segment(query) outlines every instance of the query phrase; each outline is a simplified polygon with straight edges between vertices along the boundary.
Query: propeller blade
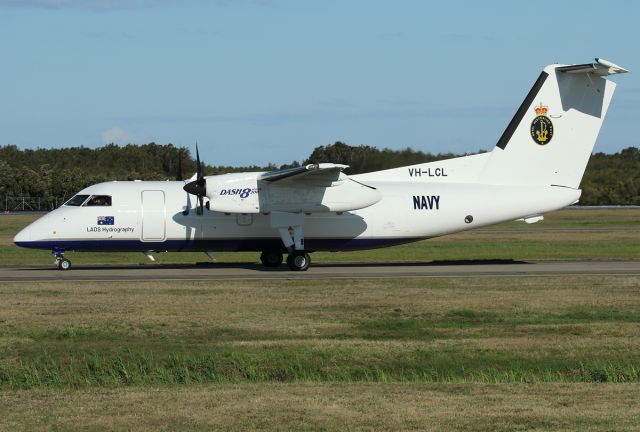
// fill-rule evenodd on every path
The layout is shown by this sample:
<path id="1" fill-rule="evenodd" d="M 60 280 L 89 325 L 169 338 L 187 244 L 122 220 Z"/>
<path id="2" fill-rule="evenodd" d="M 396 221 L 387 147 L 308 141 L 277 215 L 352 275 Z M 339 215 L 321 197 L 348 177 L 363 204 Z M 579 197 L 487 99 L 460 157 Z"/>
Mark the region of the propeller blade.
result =
<path id="1" fill-rule="evenodd" d="M 176 181 L 183 181 L 182 168 L 182 151 L 180 150 L 178 154 L 178 169 L 176 177 Z"/>
<path id="2" fill-rule="evenodd" d="M 201 162 L 199 156 L 199 151 L 197 141 L 196 144 L 196 158 L 197 168 L 196 179 L 184 185 L 183 188 L 187 193 L 197 196 L 198 202 L 196 212 L 198 215 L 202 215 L 204 207 L 204 197 L 207 191 L 206 184 L 206 180 L 204 176 L 204 163 Z"/>
<path id="3" fill-rule="evenodd" d="M 203 180 L 203 166 L 201 162 L 200 162 L 198 146 L 197 141 L 196 143 L 196 155 L 197 161 L 196 159 L 197 165 L 197 179 L 199 182 L 202 178 Z"/>

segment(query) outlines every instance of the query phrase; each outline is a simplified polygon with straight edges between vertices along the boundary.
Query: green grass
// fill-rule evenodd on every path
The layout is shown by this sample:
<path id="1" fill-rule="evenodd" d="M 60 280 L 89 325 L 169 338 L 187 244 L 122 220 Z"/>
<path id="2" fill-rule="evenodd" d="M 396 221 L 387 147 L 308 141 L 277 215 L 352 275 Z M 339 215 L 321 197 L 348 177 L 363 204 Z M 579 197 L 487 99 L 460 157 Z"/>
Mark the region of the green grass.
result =
<path id="1" fill-rule="evenodd" d="M 623 358 L 617 353 L 592 359 L 588 352 L 562 359 L 559 352 L 550 352 L 544 356 L 513 353 L 497 350 L 487 350 L 468 352 L 462 349 L 434 351 L 420 350 L 394 355 L 365 357 L 358 360 L 358 353 L 352 349 L 314 349 L 298 348 L 233 350 L 229 349 L 167 353 L 130 347 L 111 353 L 90 350 L 77 353 L 72 349 L 64 355 L 44 350 L 10 370 L 0 370 L 0 389 L 25 389 L 55 387 L 75 387 L 159 386 L 204 383 L 281 382 L 309 381 L 314 382 L 483 382 L 487 383 L 542 382 L 640 382 L 640 359 L 638 355 L 629 355 Z"/>
<path id="2" fill-rule="evenodd" d="M 494 312 L 457 309 L 449 311 L 442 317 L 431 315 L 417 317 L 389 316 L 376 320 L 370 320 L 362 323 L 363 338 L 382 339 L 422 339 L 451 338 L 449 329 L 467 329 L 467 336 L 475 329 L 482 328 L 485 337 L 504 334 L 505 329 L 510 327 L 514 329 L 518 326 L 535 325 L 539 326 L 552 325 L 561 326 L 565 329 L 572 324 L 597 323 L 640 323 L 640 311 L 636 310 L 623 311 L 605 308 L 581 308 L 559 313 L 553 313 L 541 315 L 528 313 L 502 314 Z"/>
<path id="3" fill-rule="evenodd" d="M 169 386 L 202 383 L 321 382 L 480 382 L 484 383 L 599 382 L 640 382 L 640 277 L 537 277 L 524 280 L 514 278 L 377 280 L 373 281 L 307 282 L 302 285 L 298 281 L 194 282 L 183 288 L 178 282 L 44 283 L 33 284 L 9 283 L 0 289 L 4 304 L 0 310 L 0 389 L 77 388 L 135 386 Z"/>

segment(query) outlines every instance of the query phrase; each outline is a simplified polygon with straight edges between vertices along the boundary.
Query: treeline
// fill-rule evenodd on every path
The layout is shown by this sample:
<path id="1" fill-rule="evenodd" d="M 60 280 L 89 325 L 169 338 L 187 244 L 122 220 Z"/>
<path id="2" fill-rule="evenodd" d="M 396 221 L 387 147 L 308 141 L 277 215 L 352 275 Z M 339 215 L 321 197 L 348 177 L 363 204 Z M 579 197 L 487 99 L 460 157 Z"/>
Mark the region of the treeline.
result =
<path id="1" fill-rule="evenodd" d="M 25 209 L 50 209 L 57 206 L 80 190 L 90 185 L 102 182 L 116 180 L 167 180 L 176 179 L 180 171 L 185 178 L 191 177 L 196 170 L 196 163 L 188 149 L 176 147 L 171 144 L 164 145 L 151 143 L 143 145 L 133 145 L 119 146 L 111 144 L 95 149 L 80 147 L 56 149 L 19 149 L 16 145 L 0 146 L 0 209 L 6 210 L 21 209 L 24 201 L 22 197 L 37 197 L 39 201 L 27 200 Z M 205 170 L 206 175 L 245 170 L 271 170 L 277 168 L 272 165 L 265 167 L 227 167 L 223 166 L 213 167 L 207 166 Z"/>
<path id="2" fill-rule="evenodd" d="M 196 164 L 193 156 L 188 149 L 168 145 L 150 144 L 119 146 L 112 144 L 95 149 L 81 147 L 77 148 L 22 150 L 13 145 L 0 146 L 0 208 L 11 210 L 16 207 L 15 198 L 20 197 L 38 197 L 44 209 L 54 207 L 83 188 L 99 182 L 115 180 L 168 180 L 177 178 L 180 172 L 187 179 L 196 171 Z M 582 183 L 583 192 L 581 205 L 640 205 L 640 150 L 633 146 L 614 154 L 598 153 L 592 156 Z M 330 145 L 317 147 L 303 163 L 332 162 L 350 165 L 348 173 L 354 174 L 450 158 L 458 156 L 454 154 L 434 154 L 408 149 L 398 151 L 387 149 L 380 150 L 369 146 L 350 146 L 340 141 Z M 274 165 L 241 167 L 205 166 L 205 174 L 209 175 L 227 172 L 248 171 L 265 171 L 301 165 L 295 161 L 279 167 Z"/>
<path id="3" fill-rule="evenodd" d="M 629 147 L 615 154 L 596 153 L 592 155 L 587 166 L 581 185 L 583 192 L 580 199 L 580 205 L 640 205 L 640 149 L 636 147 Z M 337 141 L 335 144 L 316 148 L 305 163 L 328 161 L 350 165 L 349 173 L 360 173 L 452 158 L 460 155 L 450 153 L 444 154 L 434 154 L 408 149 L 398 151 L 387 149 L 380 150 L 367 146 L 352 147 Z"/>
<path id="4" fill-rule="evenodd" d="M 341 142 L 337 142 L 331 145 L 317 147 L 303 164 L 326 162 L 350 165 L 346 172 L 350 174 L 356 174 L 434 161 L 452 158 L 459 156 L 452 153 L 438 154 L 426 153 L 409 148 L 399 151 L 388 149 L 379 150 L 378 148 L 363 145 L 359 146 L 350 146 Z"/>
<path id="5" fill-rule="evenodd" d="M 640 149 L 636 147 L 628 147 L 620 152 L 612 154 L 596 153 L 591 157 L 581 184 L 583 192 L 579 202 L 583 205 L 640 205 Z"/>

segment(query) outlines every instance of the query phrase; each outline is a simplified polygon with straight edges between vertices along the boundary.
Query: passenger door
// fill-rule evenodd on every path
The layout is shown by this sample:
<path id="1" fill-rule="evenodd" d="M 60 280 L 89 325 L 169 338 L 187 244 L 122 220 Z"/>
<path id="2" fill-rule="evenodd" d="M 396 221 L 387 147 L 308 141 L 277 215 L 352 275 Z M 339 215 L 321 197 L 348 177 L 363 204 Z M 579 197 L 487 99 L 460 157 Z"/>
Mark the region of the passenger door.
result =
<path id="1" fill-rule="evenodd" d="M 166 236 L 165 227 L 166 223 L 165 204 L 165 196 L 163 191 L 153 190 L 142 191 L 142 226 L 141 241 L 164 241 Z"/>

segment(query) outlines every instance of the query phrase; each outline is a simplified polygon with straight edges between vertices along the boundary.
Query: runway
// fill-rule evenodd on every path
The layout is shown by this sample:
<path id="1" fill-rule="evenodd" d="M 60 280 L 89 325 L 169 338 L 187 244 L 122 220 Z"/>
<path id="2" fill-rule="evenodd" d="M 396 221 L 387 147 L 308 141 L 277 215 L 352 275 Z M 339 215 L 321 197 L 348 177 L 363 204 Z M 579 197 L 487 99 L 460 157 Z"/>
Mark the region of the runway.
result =
<path id="1" fill-rule="evenodd" d="M 640 261 L 488 261 L 467 261 L 412 263 L 382 263 L 316 264 L 305 272 L 292 272 L 284 265 L 276 269 L 267 269 L 260 265 L 205 264 L 201 265 L 159 265 L 99 266 L 77 266 L 67 271 L 57 270 L 51 267 L 0 267 L 0 282 L 74 281 L 137 281 L 160 280 L 309 280 L 344 279 L 409 278 L 521 276 L 566 275 L 640 275 Z"/>

